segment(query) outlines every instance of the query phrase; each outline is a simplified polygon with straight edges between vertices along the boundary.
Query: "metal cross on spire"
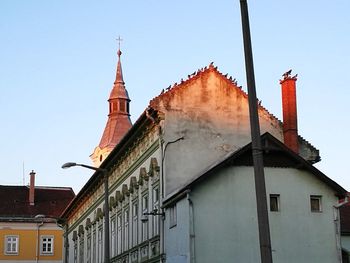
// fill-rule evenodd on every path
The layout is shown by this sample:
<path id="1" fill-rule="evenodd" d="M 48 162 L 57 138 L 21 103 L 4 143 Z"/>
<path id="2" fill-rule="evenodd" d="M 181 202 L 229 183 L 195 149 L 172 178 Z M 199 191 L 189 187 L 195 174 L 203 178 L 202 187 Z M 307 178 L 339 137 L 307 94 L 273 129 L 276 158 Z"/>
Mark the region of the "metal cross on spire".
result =
<path id="1" fill-rule="evenodd" d="M 120 34 L 116 40 L 118 41 L 118 46 L 120 51 L 120 45 L 122 40 L 123 42 L 123 39 L 121 39 Z"/>

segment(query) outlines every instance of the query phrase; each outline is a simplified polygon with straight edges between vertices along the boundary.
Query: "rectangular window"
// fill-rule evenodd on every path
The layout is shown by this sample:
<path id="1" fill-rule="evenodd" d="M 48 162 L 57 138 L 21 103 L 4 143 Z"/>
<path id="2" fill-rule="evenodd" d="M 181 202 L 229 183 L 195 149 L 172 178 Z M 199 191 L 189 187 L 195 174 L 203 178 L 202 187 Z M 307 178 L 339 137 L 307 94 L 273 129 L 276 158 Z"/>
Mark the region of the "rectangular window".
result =
<path id="1" fill-rule="evenodd" d="M 143 220 L 142 223 L 142 230 L 141 228 L 142 234 L 142 241 L 146 241 L 148 238 L 148 220 Z M 148 195 L 144 195 L 142 198 L 142 213 L 143 215 L 148 213 L 148 204 L 149 198 L 148 200 Z M 146 216 L 148 217 L 147 214 Z"/>
<path id="2" fill-rule="evenodd" d="M 119 214 L 118 212 L 117 219 L 117 255 L 121 254 L 122 250 L 122 216 L 121 211 Z"/>
<path id="3" fill-rule="evenodd" d="M 103 262 L 102 245 L 102 235 L 103 231 L 102 226 L 99 226 L 97 236 L 98 240 L 96 241 L 98 242 L 97 257 L 98 260 L 97 261 L 98 263 L 102 263 Z"/>
<path id="4" fill-rule="evenodd" d="M 135 246 L 138 244 L 138 203 L 136 200 L 132 205 L 132 245 Z"/>
<path id="5" fill-rule="evenodd" d="M 124 211 L 124 251 L 127 251 L 129 248 L 129 208 L 126 208 Z"/>
<path id="6" fill-rule="evenodd" d="M 111 221 L 111 255 L 112 257 L 116 256 L 116 219 L 114 216 Z"/>
<path id="7" fill-rule="evenodd" d="M 275 212 L 281 211 L 280 210 L 280 195 L 278 194 L 270 194 L 270 211 Z"/>
<path id="8" fill-rule="evenodd" d="M 121 112 L 125 112 L 125 101 L 124 100 L 120 100 L 119 103 L 119 108 Z"/>
<path id="9" fill-rule="evenodd" d="M 92 262 L 95 263 L 96 263 L 96 228 L 94 225 L 93 229 L 93 233 L 92 246 Z"/>
<path id="10" fill-rule="evenodd" d="M 79 263 L 84 263 L 84 237 L 82 237 L 84 236 L 80 237 L 79 246 Z"/>
<path id="11" fill-rule="evenodd" d="M 158 186 L 154 188 L 153 189 L 153 211 L 157 211 L 158 214 L 159 212 L 159 190 Z M 158 215 L 152 217 L 153 221 L 153 236 L 155 236 L 159 234 L 159 221 L 160 219 Z"/>
<path id="12" fill-rule="evenodd" d="M 41 236 L 41 254 L 45 255 L 49 254 L 53 254 L 54 244 L 54 240 L 53 236 Z"/>
<path id="13" fill-rule="evenodd" d="M 74 261 L 72 262 L 77 263 L 78 256 L 77 255 L 78 251 L 77 240 L 74 240 L 74 252 L 73 250 L 74 256 L 73 254 L 74 258 Z"/>
<path id="14" fill-rule="evenodd" d="M 311 194 L 310 199 L 311 212 L 322 212 L 322 204 L 321 200 L 322 202 L 321 196 L 312 195 Z"/>
<path id="15" fill-rule="evenodd" d="M 18 254 L 19 241 L 19 237 L 17 236 L 6 236 L 5 239 L 5 253 L 8 254 Z"/>
<path id="16" fill-rule="evenodd" d="M 175 227 L 177 224 L 177 210 L 176 203 L 175 205 L 169 208 L 169 228 Z"/>
<path id="17" fill-rule="evenodd" d="M 87 263 L 91 263 L 91 232 L 90 232 L 87 237 L 87 250 L 86 254 L 87 252 L 86 257 Z"/>

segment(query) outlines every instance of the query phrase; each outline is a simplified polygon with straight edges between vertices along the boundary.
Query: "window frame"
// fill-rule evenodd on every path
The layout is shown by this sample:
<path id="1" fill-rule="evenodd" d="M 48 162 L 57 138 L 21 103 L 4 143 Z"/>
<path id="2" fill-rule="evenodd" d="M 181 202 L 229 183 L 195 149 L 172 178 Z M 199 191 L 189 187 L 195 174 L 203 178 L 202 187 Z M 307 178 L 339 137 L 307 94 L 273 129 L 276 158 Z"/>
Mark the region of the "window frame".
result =
<path id="1" fill-rule="evenodd" d="M 5 255 L 18 255 L 19 253 L 19 235 L 7 235 L 6 234 L 4 242 L 5 241 L 4 251 Z M 15 251 L 12 251 L 12 246 L 13 242 L 15 244 Z M 11 241 L 9 243 L 9 238 L 14 238 L 15 240 L 15 242 Z M 8 244 L 11 243 L 11 251 L 8 250 Z"/>
<path id="2" fill-rule="evenodd" d="M 160 191 L 159 184 L 155 184 L 152 188 L 152 211 L 160 211 Z M 159 215 L 155 215 L 153 216 L 152 217 L 152 237 L 158 236 L 160 232 L 159 225 L 160 227 L 160 219 Z"/>
<path id="3" fill-rule="evenodd" d="M 40 238 L 40 255 L 54 255 L 54 236 L 52 235 L 41 235 Z M 50 251 L 44 251 L 44 243 L 46 244 L 46 249 L 48 246 L 49 243 L 51 246 L 51 247 Z M 44 239 L 49 239 L 52 241 L 46 241 L 44 242 Z"/>
<path id="4" fill-rule="evenodd" d="M 128 251 L 130 247 L 130 243 L 129 245 L 130 239 L 129 233 L 130 229 L 130 209 L 128 204 L 123 210 L 123 241 L 122 239 L 123 247 L 123 252 Z"/>
<path id="5" fill-rule="evenodd" d="M 322 211 L 322 196 L 320 195 L 310 195 L 310 211 L 313 213 L 321 213 Z M 312 202 L 313 200 L 317 200 L 318 202 L 318 209 L 313 209 L 313 206 Z"/>
<path id="6" fill-rule="evenodd" d="M 121 209 L 120 211 L 118 211 L 116 218 L 116 237 L 117 235 L 116 244 L 116 255 L 120 255 L 123 251 L 123 247 L 122 243 L 123 239 L 122 240 L 123 232 L 123 217 Z"/>
<path id="7" fill-rule="evenodd" d="M 280 202 L 280 194 L 270 194 L 269 197 L 270 204 L 269 202 L 270 208 L 270 212 L 279 212 L 281 211 Z M 276 199 L 276 208 L 274 211 L 272 206 L 272 204 L 271 206 L 272 202 L 271 203 L 272 199 Z"/>
<path id="8" fill-rule="evenodd" d="M 131 229 L 132 233 L 131 238 L 132 238 L 131 243 L 132 243 L 132 247 L 134 247 L 138 245 L 138 232 L 139 230 L 138 225 L 139 219 L 138 221 L 139 215 L 139 205 L 138 198 L 136 198 L 132 203 L 132 222 L 131 220 L 132 225 Z"/>
<path id="9" fill-rule="evenodd" d="M 117 245 L 116 246 L 117 241 L 116 222 L 116 217 L 114 214 L 113 217 L 111 219 L 111 241 L 111 257 L 113 257 L 117 255 L 116 251 Z"/>
<path id="10" fill-rule="evenodd" d="M 149 239 L 149 220 L 144 220 L 146 221 L 142 221 L 141 225 L 141 229 L 142 235 L 141 233 L 142 239 L 141 237 L 141 242 L 143 242 Z M 143 194 L 141 198 L 142 212 L 142 216 L 148 213 L 149 203 L 149 196 L 148 192 L 147 192 Z"/>

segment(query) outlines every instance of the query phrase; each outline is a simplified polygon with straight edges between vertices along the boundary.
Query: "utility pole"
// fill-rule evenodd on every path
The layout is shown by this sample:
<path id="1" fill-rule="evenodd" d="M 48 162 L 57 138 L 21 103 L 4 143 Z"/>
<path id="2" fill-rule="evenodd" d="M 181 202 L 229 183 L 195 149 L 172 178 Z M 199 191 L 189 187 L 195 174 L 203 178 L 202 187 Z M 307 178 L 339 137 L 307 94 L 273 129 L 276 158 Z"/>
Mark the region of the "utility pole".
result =
<path id="1" fill-rule="evenodd" d="M 244 47 L 248 95 L 250 119 L 252 146 L 252 154 L 254 166 L 255 189 L 256 193 L 257 212 L 259 235 L 261 263 L 272 263 L 272 256 L 270 234 L 268 214 L 266 191 L 263 161 L 263 155 L 261 143 L 257 101 L 254 71 L 249 22 L 247 0 L 240 0 L 242 27 Z"/>

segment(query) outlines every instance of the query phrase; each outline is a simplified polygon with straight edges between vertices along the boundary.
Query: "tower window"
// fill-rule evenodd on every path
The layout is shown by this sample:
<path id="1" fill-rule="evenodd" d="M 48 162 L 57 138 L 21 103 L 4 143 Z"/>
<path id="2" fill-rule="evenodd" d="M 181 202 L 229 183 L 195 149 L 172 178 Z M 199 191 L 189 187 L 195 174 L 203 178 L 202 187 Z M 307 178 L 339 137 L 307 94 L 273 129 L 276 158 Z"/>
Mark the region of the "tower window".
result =
<path id="1" fill-rule="evenodd" d="M 120 111 L 125 112 L 125 101 L 121 100 L 120 102 L 119 100 L 119 107 Z"/>

